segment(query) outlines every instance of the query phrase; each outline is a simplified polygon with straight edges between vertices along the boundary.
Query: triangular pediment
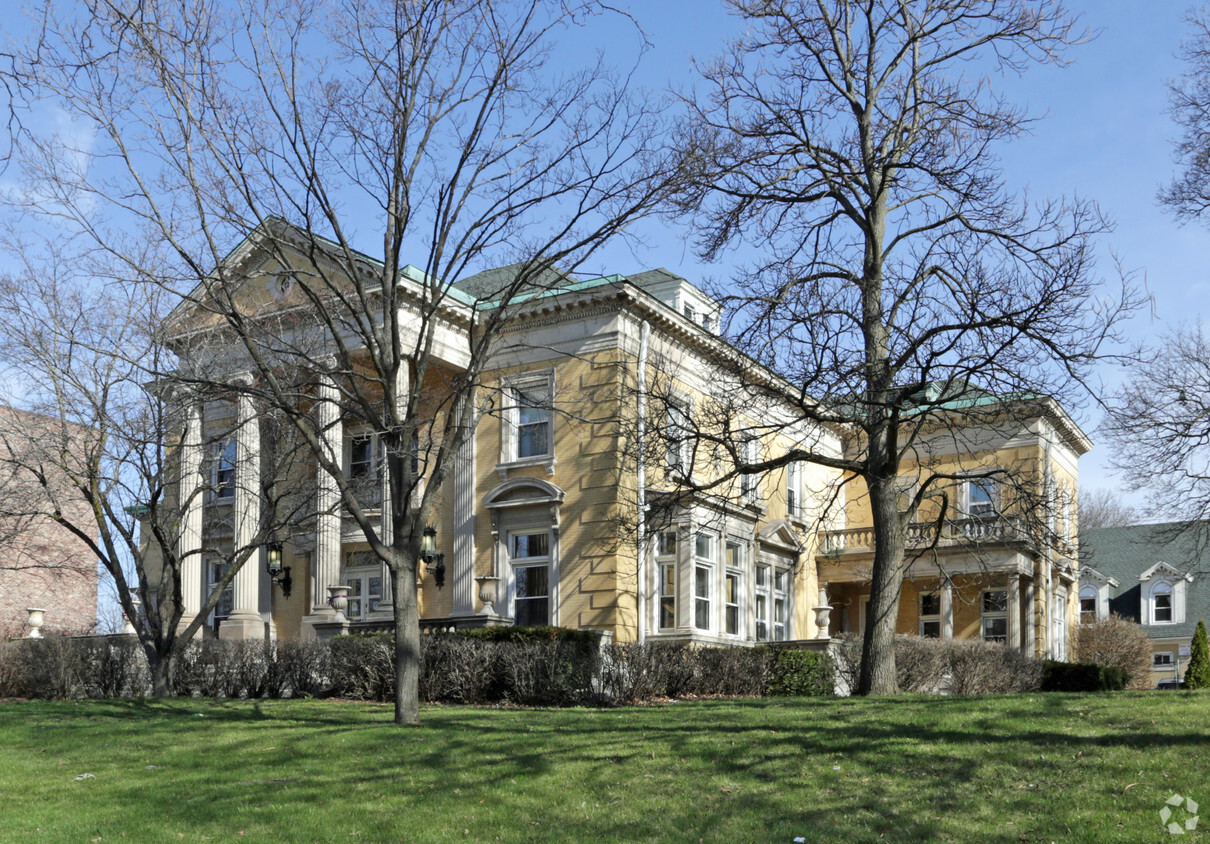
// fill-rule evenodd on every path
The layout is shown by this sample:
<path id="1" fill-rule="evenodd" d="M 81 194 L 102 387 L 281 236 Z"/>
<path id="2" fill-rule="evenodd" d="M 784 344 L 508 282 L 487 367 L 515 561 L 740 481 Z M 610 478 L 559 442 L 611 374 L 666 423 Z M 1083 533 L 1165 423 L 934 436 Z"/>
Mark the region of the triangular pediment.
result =
<path id="1" fill-rule="evenodd" d="M 803 546 L 797 532 L 786 518 L 768 523 L 757 531 L 757 538 L 762 544 L 774 546 L 783 550 L 795 553 L 803 551 Z"/>
<path id="2" fill-rule="evenodd" d="M 1104 584 L 1116 588 L 1120 585 L 1116 579 L 1105 575 L 1098 571 L 1088 566 L 1083 566 L 1080 570 L 1080 581 L 1086 583 L 1093 583 Z"/>
<path id="3" fill-rule="evenodd" d="M 1146 582 L 1150 580 L 1154 577 L 1166 577 L 1189 581 L 1192 582 L 1192 576 L 1180 570 L 1166 562 L 1160 561 L 1155 564 L 1143 572 L 1139 577 L 1140 582 Z"/>

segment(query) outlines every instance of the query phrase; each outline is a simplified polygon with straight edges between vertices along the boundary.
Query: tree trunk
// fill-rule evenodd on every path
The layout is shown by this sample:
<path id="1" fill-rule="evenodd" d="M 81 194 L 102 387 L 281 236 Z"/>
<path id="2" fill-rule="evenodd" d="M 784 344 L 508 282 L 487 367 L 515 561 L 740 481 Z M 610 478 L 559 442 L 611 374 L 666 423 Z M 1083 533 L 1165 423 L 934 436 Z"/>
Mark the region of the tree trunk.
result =
<path id="1" fill-rule="evenodd" d="M 414 557 L 412 564 L 403 566 L 402 578 L 398 566 L 390 565 L 392 592 L 395 602 L 394 641 L 395 695 L 394 723 L 401 726 L 418 724 L 419 720 L 420 639 L 418 605 L 418 593 L 415 573 L 417 564 Z"/>
<path id="2" fill-rule="evenodd" d="M 861 695 L 888 695 L 899 693 L 894 649 L 900 593 L 903 579 L 904 529 L 898 509 L 894 480 L 885 478 L 874 478 L 867 483 L 872 508 L 875 546 L 870 598 L 867 609 L 861 664 L 857 693 Z"/>
<path id="3" fill-rule="evenodd" d="M 146 649 L 152 682 L 152 696 L 158 698 L 165 698 L 174 696 L 176 660 L 171 650 L 165 654 L 161 654 L 152 649 Z"/>

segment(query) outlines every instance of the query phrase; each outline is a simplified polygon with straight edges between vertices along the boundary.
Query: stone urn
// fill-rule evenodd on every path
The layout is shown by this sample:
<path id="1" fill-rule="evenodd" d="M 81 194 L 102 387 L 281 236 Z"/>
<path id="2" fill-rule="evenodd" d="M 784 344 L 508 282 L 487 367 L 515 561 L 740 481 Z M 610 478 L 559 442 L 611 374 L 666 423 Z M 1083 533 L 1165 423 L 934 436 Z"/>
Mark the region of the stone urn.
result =
<path id="1" fill-rule="evenodd" d="M 44 623 L 44 618 L 45 610 L 41 608 L 27 608 L 27 623 L 30 629 L 26 637 L 29 638 L 42 638 L 41 628 Z"/>
<path id="2" fill-rule="evenodd" d="M 480 611 L 481 615 L 496 615 L 493 604 L 496 599 L 497 591 L 497 585 L 500 581 L 500 577 L 489 575 L 484 576 L 479 576 L 475 578 L 479 586 L 478 596 L 483 605 Z"/>
<path id="3" fill-rule="evenodd" d="M 824 639 L 829 638 L 830 614 L 832 608 L 827 604 L 813 607 L 819 638 Z"/>
<path id="4" fill-rule="evenodd" d="M 342 622 L 347 621 L 346 612 L 348 608 L 348 595 L 350 587 L 346 585 L 328 586 L 329 596 L 329 604 L 336 613 L 336 620 Z"/>

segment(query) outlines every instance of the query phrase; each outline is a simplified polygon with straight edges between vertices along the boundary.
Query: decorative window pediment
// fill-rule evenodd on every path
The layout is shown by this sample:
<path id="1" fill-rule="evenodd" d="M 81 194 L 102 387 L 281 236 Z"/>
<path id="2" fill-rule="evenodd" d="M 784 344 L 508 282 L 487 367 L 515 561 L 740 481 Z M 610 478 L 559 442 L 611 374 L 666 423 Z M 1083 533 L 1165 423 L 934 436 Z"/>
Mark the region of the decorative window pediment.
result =
<path id="1" fill-rule="evenodd" d="M 1177 579 L 1187 582 L 1192 582 L 1192 576 L 1187 573 L 1183 572 L 1166 562 L 1160 561 L 1155 564 L 1143 572 L 1139 577 L 1140 582 L 1147 582 L 1154 578 Z"/>
<path id="2" fill-rule="evenodd" d="M 757 538 L 763 544 L 772 546 L 795 555 L 804 549 L 797 533 L 786 518 L 768 523 L 757 532 Z"/>

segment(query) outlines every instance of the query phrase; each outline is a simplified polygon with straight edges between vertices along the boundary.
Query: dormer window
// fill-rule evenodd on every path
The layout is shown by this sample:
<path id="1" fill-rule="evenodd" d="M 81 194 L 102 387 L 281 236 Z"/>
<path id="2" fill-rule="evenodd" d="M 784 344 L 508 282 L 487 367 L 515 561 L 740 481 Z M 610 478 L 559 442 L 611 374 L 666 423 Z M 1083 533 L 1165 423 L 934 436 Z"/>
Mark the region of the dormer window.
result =
<path id="1" fill-rule="evenodd" d="M 1152 624 L 1159 624 L 1172 623 L 1174 619 L 1173 592 L 1171 585 L 1165 582 L 1156 584 L 1152 591 Z"/>
<path id="2" fill-rule="evenodd" d="M 683 307 L 683 315 L 692 322 L 696 322 L 696 317 L 695 310 L 691 304 L 685 303 Z"/>
<path id="3" fill-rule="evenodd" d="M 1098 590 L 1092 586 L 1085 586 L 1080 591 L 1080 620 L 1081 624 L 1089 624 L 1095 622 L 1098 616 L 1097 606 L 1098 602 Z"/>
<path id="4" fill-rule="evenodd" d="M 1192 576 L 1182 572 L 1162 560 L 1140 575 L 1141 593 L 1140 617 L 1144 625 L 1166 625 L 1185 623 L 1186 583 L 1191 582 Z"/>

